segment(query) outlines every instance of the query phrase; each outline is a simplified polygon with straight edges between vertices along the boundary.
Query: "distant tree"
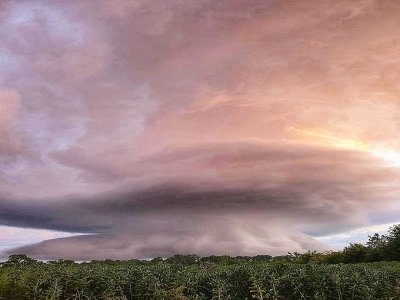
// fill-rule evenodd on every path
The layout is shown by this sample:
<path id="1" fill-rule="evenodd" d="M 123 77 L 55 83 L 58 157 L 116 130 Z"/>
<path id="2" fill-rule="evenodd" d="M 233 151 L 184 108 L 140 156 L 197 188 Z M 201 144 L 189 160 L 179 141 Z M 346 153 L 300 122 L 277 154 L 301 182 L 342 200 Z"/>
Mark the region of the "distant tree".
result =
<path id="1" fill-rule="evenodd" d="M 31 258 L 24 254 L 13 254 L 15 255 L 11 255 L 8 257 L 8 261 L 5 263 L 14 264 L 21 264 L 25 265 L 32 264 L 36 262 L 38 262 L 37 261 Z"/>
<path id="2" fill-rule="evenodd" d="M 200 257 L 196 255 L 182 255 L 178 254 L 166 259 L 165 261 L 169 263 L 178 263 L 185 265 L 189 265 L 198 263 L 200 261 Z"/>
<path id="3" fill-rule="evenodd" d="M 71 260 L 68 260 L 60 259 L 56 261 L 48 261 L 48 264 L 63 265 L 71 265 L 75 264 L 75 261 Z"/>
<path id="4" fill-rule="evenodd" d="M 161 257 L 157 257 L 153 258 L 150 262 L 153 263 L 159 263 L 164 261 L 165 260 Z"/>
<path id="5" fill-rule="evenodd" d="M 385 254 L 384 255 L 386 260 L 389 260 L 400 261 L 400 224 L 392 226 L 389 230 L 388 234 L 386 237 L 386 241 L 387 243 L 384 250 Z"/>
<path id="6" fill-rule="evenodd" d="M 323 256 L 322 261 L 329 264 L 333 264 L 344 263 L 344 256 L 343 251 L 332 251 L 325 253 Z"/>
<path id="7" fill-rule="evenodd" d="M 383 235 L 379 235 L 378 233 L 373 234 L 375 235 L 369 236 L 369 240 L 366 243 L 367 248 L 366 261 L 371 262 L 380 261 L 385 259 L 385 255 L 387 244 L 387 236 Z"/>
<path id="8" fill-rule="evenodd" d="M 217 264 L 228 265 L 234 264 L 238 262 L 240 260 L 233 257 L 232 257 L 228 255 L 217 256 L 211 255 L 213 256 L 204 257 L 200 258 L 200 262 L 208 262 Z"/>
<path id="9" fill-rule="evenodd" d="M 320 253 L 319 253 L 316 251 L 308 251 L 304 253 L 293 252 L 295 253 L 288 252 L 287 259 L 292 262 L 297 263 L 304 264 L 312 262 L 316 262 L 318 263 L 323 261 L 323 258 L 324 254 Z"/>
<path id="10" fill-rule="evenodd" d="M 353 243 L 343 249 L 343 261 L 346 263 L 357 263 L 365 261 L 366 256 L 368 248 L 364 245 L 359 243 Z"/>
<path id="11" fill-rule="evenodd" d="M 367 247 L 371 249 L 381 249 L 385 247 L 387 242 L 387 237 L 384 235 L 380 235 L 377 233 L 373 234 L 375 235 L 369 236 L 367 237 L 369 238 L 368 241 L 366 243 Z"/>
<path id="12" fill-rule="evenodd" d="M 258 255 L 250 258 L 254 259 L 252 260 L 263 261 L 270 261 L 273 257 L 270 255 Z"/>

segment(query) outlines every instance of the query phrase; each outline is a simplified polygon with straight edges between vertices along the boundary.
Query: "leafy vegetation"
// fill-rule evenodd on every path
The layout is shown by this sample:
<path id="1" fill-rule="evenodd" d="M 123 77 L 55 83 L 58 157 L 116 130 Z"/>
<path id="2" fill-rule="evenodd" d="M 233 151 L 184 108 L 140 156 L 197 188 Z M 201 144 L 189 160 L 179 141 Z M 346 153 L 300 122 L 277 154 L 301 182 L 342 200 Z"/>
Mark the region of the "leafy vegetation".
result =
<path id="1" fill-rule="evenodd" d="M 34 260 L 24 255 L 11 255 L 8 261 L 0 264 L 0 299 L 9 300 L 104 299 L 137 300 L 152 299 L 174 299 L 178 300 L 191 299 L 225 299 L 280 299 L 336 299 L 340 300 L 351 299 L 400 299 L 400 237 L 400 226 L 391 227 L 388 236 L 372 235 L 366 244 L 351 244 L 342 251 L 323 253 L 310 252 L 301 254 L 292 252 L 285 256 L 273 257 L 266 255 L 251 257 L 240 257 L 220 256 L 200 257 L 193 255 L 176 255 L 168 259 L 156 258 L 150 261 L 133 260 L 125 261 L 95 261 L 82 263 L 66 260 L 43 262 Z"/>
<path id="2" fill-rule="evenodd" d="M 400 263 L 392 262 L 352 264 L 318 264 L 314 263 L 300 264 L 282 261 L 238 260 L 225 263 L 196 262 L 188 264 L 166 261 L 143 262 L 139 261 L 117 262 L 95 262 L 78 264 L 70 261 L 44 262 L 31 261 L 20 256 L 17 262 L 15 257 L 2 265 L 0 273 L 0 294 L 3 299 L 11 300 L 68 299 L 185 299 L 355 299 L 400 299 L 399 283 Z"/>

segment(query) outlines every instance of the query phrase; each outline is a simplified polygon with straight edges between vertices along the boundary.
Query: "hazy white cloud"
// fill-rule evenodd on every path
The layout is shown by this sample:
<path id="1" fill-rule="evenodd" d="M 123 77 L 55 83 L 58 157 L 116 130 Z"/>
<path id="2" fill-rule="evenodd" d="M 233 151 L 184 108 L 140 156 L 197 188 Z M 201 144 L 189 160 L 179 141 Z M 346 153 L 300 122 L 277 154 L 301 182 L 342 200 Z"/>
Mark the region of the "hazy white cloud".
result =
<path id="1" fill-rule="evenodd" d="M 36 243 L 43 240 L 46 240 L 71 236 L 76 234 L 62 232 L 58 232 L 49 230 L 42 230 L 26 228 L 21 228 L 1 226 L 0 229 L 0 252 L 3 253 L 11 249 L 29 244 Z"/>

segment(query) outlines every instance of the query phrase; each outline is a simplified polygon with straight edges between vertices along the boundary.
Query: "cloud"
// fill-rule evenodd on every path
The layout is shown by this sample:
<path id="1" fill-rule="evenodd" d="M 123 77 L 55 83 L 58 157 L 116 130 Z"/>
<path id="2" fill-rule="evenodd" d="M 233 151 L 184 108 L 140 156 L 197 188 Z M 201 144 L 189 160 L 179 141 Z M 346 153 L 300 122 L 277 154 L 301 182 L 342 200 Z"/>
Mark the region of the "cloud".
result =
<path id="1" fill-rule="evenodd" d="M 10 249 L 20 247 L 24 245 L 36 243 L 41 240 L 46 240 L 69 236 L 76 235 L 76 233 L 72 234 L 72 233 L 59 232 L 48 230 L 39 230 L 35 229 L 23 228 L 10 227 L 2 226 L 0 232 L 0 253 L 3 253 Z"/>
<path id="2" fill-rule="evenodd" d="M 395 168 L 388 167 L 381 161 L 360 152 L 307 146 L 268 144 L 243 142 L 198 145 L 162 151 L 136 163 L 135 169 L 138 184 L 129 185 L 118 191 L 102 193 L 88 197 L 75 196 L 37 201 L 21 200 L 0 200 L 0 218 L 5 225 L 77 232 L 86 232 L 95 234 L 51 240 L 11 251 L 22 251 L 40 258 L 57 256 L 76 259 L 166 256 L 174 253 L 221 254 L 251 255 L 259 252 L 277 254 L 292 250 L 325 249 L 330 247 L 310 238 L 341 231 L 368 224 L 369 216 L 379 212 L 381 206 L 396 201 L 400 171 Z M 94 252 L 98 244 L 104 245 L 102 249 Z"/>
<path id="3" fill-rule="evenodd" d="M 210 1 L 206 0 L 111 1 L 3 2 L 0 15 L 0 134 L 1 174 L 0 223 L 4 225 L 85 233 L 85 236 L 45 241 L 22 249 L 39 257 L 69 257 L 83 259 L 94 257 L 147 257 L 178 252 L 252 254 L 259 252 L 281 253 L 286 251 L 326 247 L 310 238 L 376 224 L 396 220 L 399 171 L 382 158 L 375 157 L 369 149 L 381 149 L 383 153 L 399 153 L 398 58 L 399 4 L 395 1 L 358 0 L 354 1 L 234 0 Z M 361 150 L 351 145 L 368 145 Z"/>
<path id="4" fill-rule="evenodd" d="M 0 152 L 1 156 L 0 163 L 6 162 L 22 152 L 23 144 L 21 140 L 18 135 L 14 133 L 14 127 L 16 122 L 19 104 L 19 97 L 15 91 L 9 90 L 0 90 Z"/>
<path id="5" fill-rule="evenodd" d="M 282 227 L 274 228 L 269 224 L 259 224 L 270 226 L 266 229 L 256 226 L 245 228 L 233 225 L 231 219 L 221 219 L 217 221 L 201 222 L 197 226 L 202 226 L 203 230 L 193 230 L 160 232 L 159 230 L 149 231 L 145 235 L 131 234 L 99 235 L 81 236 L 49 240 L 36 244 L 15 249 L 8 253 L 22 252 L 38 258 L 56 259 L 61 257 L 66 258 L 73 258 L 77 260 L 106 259 L 104 258 L 121 259 L 163 257 L 168 257 L 178 253 L 185 254 L 214 255 L 239 254 L 256 255 L 261 253 L 280 254 L 284 251 L 301 251 L 305 249 L 324 250 L 325 245 L 299 232 L 287 232 Z M 230 221 L 232 231 L 227 232 L 217 226 Z M 277 233 L 281 234 L 279 239 L 273 238 Z M 178 226 L 186 226 L 183 221 Z M 204 227 L 207 223 L 209 227 Z"/>

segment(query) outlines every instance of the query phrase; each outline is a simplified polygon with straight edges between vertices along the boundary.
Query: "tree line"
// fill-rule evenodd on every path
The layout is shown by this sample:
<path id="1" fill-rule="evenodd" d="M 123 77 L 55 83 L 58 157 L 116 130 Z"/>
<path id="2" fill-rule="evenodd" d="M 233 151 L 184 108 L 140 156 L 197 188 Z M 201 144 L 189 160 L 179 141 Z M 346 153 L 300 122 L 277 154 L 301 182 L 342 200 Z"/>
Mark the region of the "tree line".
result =
<path id="1" fill-rule="evenodd" d="M 344 263 L 378 262 L 381 261 L 400 261 L 400 224 L 390 227 L 387 234 L 380 235 L 376 233 L 368 237 L 367 243 L 352 243 L 347 246 L 341 251 L 332 251 L 321 253 L 316 252 L 298 253 L 290 253 L 284 257 L 280 257 L 280 259 L 285 259 L 290 261 L 299 263 L 318 262 L 331 264 Z"/>

